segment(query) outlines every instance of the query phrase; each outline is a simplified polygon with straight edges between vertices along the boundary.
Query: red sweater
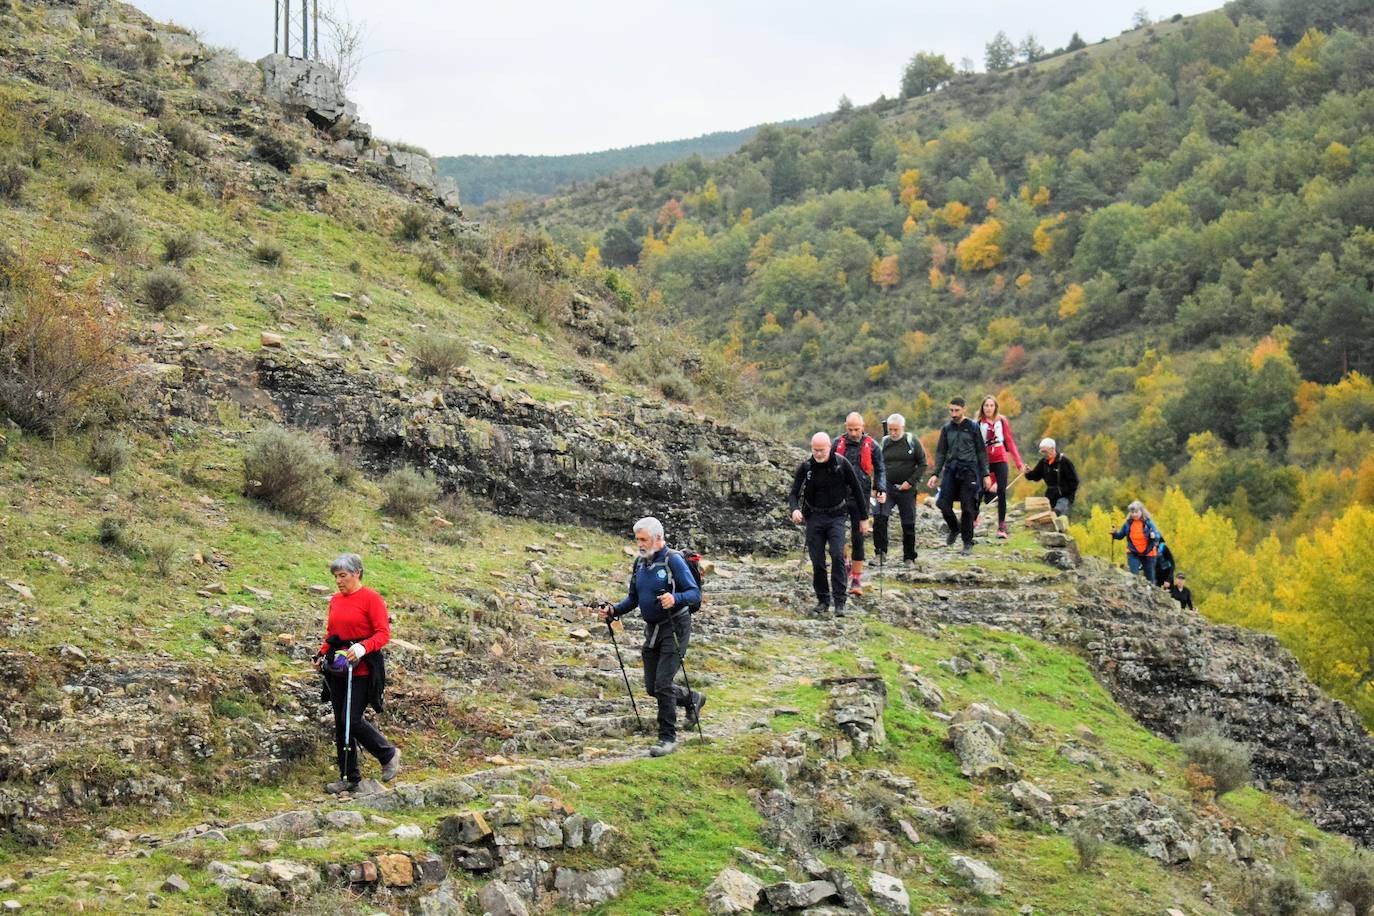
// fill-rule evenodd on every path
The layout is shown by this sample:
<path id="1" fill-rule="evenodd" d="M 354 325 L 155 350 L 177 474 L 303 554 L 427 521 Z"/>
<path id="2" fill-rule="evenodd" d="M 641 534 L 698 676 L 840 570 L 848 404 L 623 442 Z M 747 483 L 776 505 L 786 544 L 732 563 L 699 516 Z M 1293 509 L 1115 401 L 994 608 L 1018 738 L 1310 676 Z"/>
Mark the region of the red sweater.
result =
<path id="1" fill-rule="evenodd" d="M 985 437 L 988 463 L 1007 462 L 1009 454 L 1012 458 L 1015 465 L 1022 465 L 1022 460 L 1015 443 L 1009 421 L 1004 417 L 999 417 L 992 424 L 983 419 L 978 420 L 979 429 Z"/>
<path id="2" fill-rule="evenodd" d="M 351 594 L 336 593 L 330 600 L 325 639 L 320 652 L 328 652 L 328 637 L 333 634 L 350 643 L 361 642 L 367 653 L 379 650 L 389 642 L 390 636 L 389 616 L 386 603 L 377 592 L 364 586 Z M 354 676 L 368 675 L 367 663 L 360 662 L 354 669 Z"/>

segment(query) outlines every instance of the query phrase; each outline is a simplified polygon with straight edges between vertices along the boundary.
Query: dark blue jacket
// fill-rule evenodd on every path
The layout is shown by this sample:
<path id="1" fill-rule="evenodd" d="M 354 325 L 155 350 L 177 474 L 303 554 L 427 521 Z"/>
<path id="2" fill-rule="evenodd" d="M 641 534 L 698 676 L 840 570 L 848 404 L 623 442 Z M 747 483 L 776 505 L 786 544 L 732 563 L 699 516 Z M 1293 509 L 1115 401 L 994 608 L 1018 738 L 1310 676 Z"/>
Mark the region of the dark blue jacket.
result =
<path id="1" fill-rule="evenodd" d="M 635 569 L 630 579 L 627 597 L 613 606 L 614 617 L 623 616 L 638 606 L 642 618 L 648 623 L 663 622 L 701 600 L 701 592 L 685 560 L 679 553 L 671 551 L 665 546 L 647 560 L 636 560 Z M 657 600 L 660 595 L 669 592 L 669 565 L 673 584 L 675 604 L 672 608 L 664 609 Z"/>
<path id="2" fill-rule="evenodd" d="M 1131 520 L 1129 516 L 1119 529 L 1111 535 L 1114 540 L 1126 539 L 1127 545 L 1127 550 L 1130 554 L 1140 556 L 1148 556 L 1164 545 L 1164 538 L 1152 521 L 1148 519 L 1141 519 L 1144 523 L 1144 532 L 1147 540 L 1146 549 L 1143 554 L 1138 552 L 1135 545 L 1128 536 Z"/>

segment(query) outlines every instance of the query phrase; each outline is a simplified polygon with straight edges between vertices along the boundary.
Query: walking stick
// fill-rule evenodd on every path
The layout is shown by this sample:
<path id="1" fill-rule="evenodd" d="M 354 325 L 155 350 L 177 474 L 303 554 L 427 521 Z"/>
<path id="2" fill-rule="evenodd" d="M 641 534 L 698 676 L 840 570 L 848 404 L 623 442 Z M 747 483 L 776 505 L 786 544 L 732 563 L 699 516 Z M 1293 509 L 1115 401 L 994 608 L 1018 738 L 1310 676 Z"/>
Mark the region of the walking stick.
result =
<path id="1" fill-rule="evenodd" d="M 606 624 L 619 664 L 636 719 L 638 732 L 643 730 L 642 722 L 628 677 L 613 629 L 611 620 L 607 619 Z"/>
<path id="2" fill-rule="evenodd" d="M 350 659 L 347 664 L 345 712 L 345 732 L 344 736 L 345 756 L 346 765 L 353 766 L 353 759 L 349 756 L 355 753 L 351 745 L 351 693 L 354 668 L 354 663 Z"/>
<path id="3" fill-rule="evenodd" d="M 684 680 L 688 694 L 689 705 L 692 701 L 692 691 L 688 674 L 685 664 L 685 660 L 683 652 L 674 627 L 671 631 L 674 639 L 675 647 L 678 653 L 679 663 L 682 669 L 684 677 Z M 704 743 L 704 736 L 702 732 L 700 721 L 700 716 L 698 715 L 696 721 L 696 726 L 699 738 Z"/>

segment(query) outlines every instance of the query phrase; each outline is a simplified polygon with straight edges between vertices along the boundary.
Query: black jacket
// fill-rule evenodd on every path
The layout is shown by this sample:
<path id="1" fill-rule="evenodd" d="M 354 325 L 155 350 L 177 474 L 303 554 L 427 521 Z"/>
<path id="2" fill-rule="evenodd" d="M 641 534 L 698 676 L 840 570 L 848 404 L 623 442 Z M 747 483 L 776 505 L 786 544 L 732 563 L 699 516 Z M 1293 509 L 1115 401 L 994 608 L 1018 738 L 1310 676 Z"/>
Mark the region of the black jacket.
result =
<path id="1" fill-rule="evenodd" d="M 881 448 L 884 465 L 887 473 L 888 493 L 894 492 L 904 483 L 910 483 L 913 489 L 918 488 L 925 480 L 929 466 L 929 459 L 923 444 L 914 434 L 908 433 L 897 440 L 885 435 L 881 441 Z"/>
<path id="2" fill-rule="evenodd" d="M 364 656 L 362 660 L 368 667 L 368 695 L 367 704 L 380 714 L 384 711 L 384 693 L 386 685 L 385 654 L 381 649 Z M 331 674 L 327 669 L 329 656 L 325 655 L 320 671 L 323 681 L 321 696 L 321 702 L 326 703 L 330 701 L 332 685 L 337 685 L 337 689 L 344 692 L 347 688 L 346 674 Z M 331 637 L 332 652 L 347 649 L 347 644 L 336 637 Z"/>
<path id="3" fill-rule="evenodd" d="M 825 463 L 817 463 L 813 457 L 805 460 L 796 469 L 788 500 L 790 510 L 801 509 L 804 516 L 809 517 L 814 513 L 829 514 L 856 514 L 864 520 L 869 516 L 868 495 L 861 487 L 858 477 L 848 461 L 833 452 Z"/>
<path id="4" fill-rule="evenodd" d="M 851 440 L 844 434 L 834 440 L 835 447 L 844 441 L 844 450 L 843 458 L 849 462 L 857 477 L 861 488 L 866 495 L 870 491 L 887 492 L 888 486 L 884 458 L 880 444 L 876 439 L 872 440 L 871 450 L 873 469 L 871 477 L 862 469 L 862 448 L 864 440 L 872 438 L 865 433 L 857 443 Z"/>
<path id="5" fill-rule="evenodd" d="M 989 468 L 985 441 L 975 421 L 965 416 L 957 425 L 953 420 L 946 422 L 941 429 L 936 451 L 933 475 L 940 478 L 948 461 L 958 461 L 968 467 L 976 467 L 979 481 L 988 475 Z"/>
<path id="6" fill-rule="evenodd" d="M 1173 599 L 1179 603 L 1182 609 L 1194 609 L 1191 592 L 1189 588 L 1185 587 L 1180 588 L 1176 584 L 1170 588 L 1170 594 Z"/>
<path id="7" fill-rule="evenodd" d="M 1056 454 L 1056 461 L 1051 466 L 1043 456 L 1035 467 L 1025 473 L 1025 479 L 1032 481 L 1043 481 L 1046 485 L 1046 495 L 1052 506 L 1059 498 L 1067 498 L 1072 502 L 1075 498 L 1079 483 L 1074 464 L 1061 452 Z"/>

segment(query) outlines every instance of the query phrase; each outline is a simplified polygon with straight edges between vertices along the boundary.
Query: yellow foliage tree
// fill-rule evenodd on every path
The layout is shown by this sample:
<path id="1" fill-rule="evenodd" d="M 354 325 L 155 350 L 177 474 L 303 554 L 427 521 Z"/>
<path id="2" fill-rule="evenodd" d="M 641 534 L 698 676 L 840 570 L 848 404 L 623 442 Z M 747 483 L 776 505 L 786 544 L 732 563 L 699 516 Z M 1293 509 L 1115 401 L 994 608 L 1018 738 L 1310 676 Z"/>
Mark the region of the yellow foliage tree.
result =
<path id="1" fill-rule="evenodd" d="M 650 227 L 647 232 L 642 248 L 641 255 L 641 261 L 647 260 L 650 256 L 664 253 L 667 249 L 667 243 L 660 239 L 656 238 L 654 229 Z"/>
<path id="2" fill-rule="evenodd" d="M 887 376 L 890 368 L 889 361 L 885 360 L 883 362 L 867 367 L 867 374 L 868 378 L 871 383 L 878 383 Z"/>
<path id="3" fill-rule="evenodd" d="M 708 178 L 700 197 L 700 205 L 704 212 L 715 213 L 721 211 L 721 197 L 717 186 L 713 178 Z"/>
<path id="4" fill-rule="evenodd" d="M 1025 289 L 1033 280 L 1033 275 L 1028 271 L 1021 274 L 1016 278 L 1015 283 L 1018 290 Z"/>
<path id="5" fill-rule="evenodd" d="M 900 341 L 900 362 L 907 366 L 913 366 L 929 348 L 931 340 L 930 335 L 922 331 L 910 331 L 903 334 Z"/>
<path id="6" fill-rule="evenodd" d="M 1016 397 L 1012 390 L 1004 387 L 995 395 L 998 403 L 1000 413 L 1009 418 L 1014 418 L 1020 415 L 1022 408 L 1022 404 Z"/>
<path id="7" fill-rule="evenodd" d="M 1191 587 L 1204 593 L 1232 592 L 1238 582 L 1239 571 L 1231 559 L 1237 550 L 1237 536 L 1234 524 L 1213 508 L 1200 515 L 1180 488 L 1170 487 L 1158 507 L 1152 509 L 1154 518 L 1179 567 L 1188 569 Z"/>
<path id="8" fill-rule="evenodd" d="M 1063 212 L 1040 221 L 1033 233 L 1033 249 L 1043 257 L 1049 257 L 1053 255 L 1057 246 L 1061 243 L 1065 235 L 1065 230 L 1061 227 L 1067 217 Z"/>
<path id="9" fill-rule="evenodd" d="M 885 291 L 892 289 L 900 282 L 900 272 L 897 254 L 891 254 L 881 258 L 874 258 L 871 265 L 870 274 L 872 281 Z"/>
<path id="10" fill-rule="evenodd" d="M 944 286 L 944 277 L 943 273 L 939 267 L 933 266 L 928 271 L 930 287 L 932 291 L 938 291 Z"/>
<path id="11" fill-rule="evenodd" d="M 1265 34 L 1258 37 L 1251 43 L 1246 60 L 1247 64 L 1262 66 L 1279 55 L 1276 41 L 1272 36 Z"/>
<path id="12" fill-rule="evenodd" d="M 1274 592 L 1283 613 L 1293 618 L 1280 620 L 1281 629 L 1290 623 L 1299 643 L 1298 653 L 1309 669 L 1317 671 L 1320 679 L 1365 712 L 1374 707 L 1374 576 L 1369 575 L 1374 559 L 1374 510 L 1360 505 L 1350 507 L 1327 531 L 1316 530 L 1310 538 L 1299 538 L 1282 577 L 1275 583 Z"/>
<path id="13" fill-rule="evenodd" d="M 904 203 L 909 205 L 922 196 L 920 186 L 921 170 L 913 168 L 902 173 L 899 178 L 900 200 Z"/>
<path id="14" fill-rule="evenodd" d="M 958 201 L 951 201 L 935 212 L 935 218 L 941 223 L 950 229 L 957 230 L 964 226 L 972 212 L 970 207 Z"/>
<path id="15" fill-rule="evenodd" d="M 903 236 L 909 234 L 917 229 L 917 223 L 913 216 L 908 215 L 903 224 Z"/>
<path id="16" fill-rule="evenodd" d="M 584 267 L 593 268 L 602 266 L 602 260 L 598 246 L 594 245 L 589 245 L 586 250 L 583 260 Z"/>
<path id="17" fill-rule="evenodd" d="M 1061 321 L 1071 318 L 1080 312 L 1084 303 L 1084 291 L 1082 286 L 1076 283 L 1070 285 L 1066 290 L 1059 303 L 1058 316 Z"/>
<path id="18" fill-rule="evenodd" d="M 973 228 L 970 232 L 956 247 L 956 257 L 962 270 L 966 272 L 991 269 L 1001 264 L 1003 256 L 1000 243 L 1004 225 L 994 217 Z"/>
<path id="19" fill-rule="evenodd" d="M 1332 141 L 1323 153 L 1322 164 L 1322 173 L 1334 180 L 1342 180 L 1348 176 L 1353 167 L 1353 160 L 1351 151 L 1349 147 L 1337 141 Z"/>

